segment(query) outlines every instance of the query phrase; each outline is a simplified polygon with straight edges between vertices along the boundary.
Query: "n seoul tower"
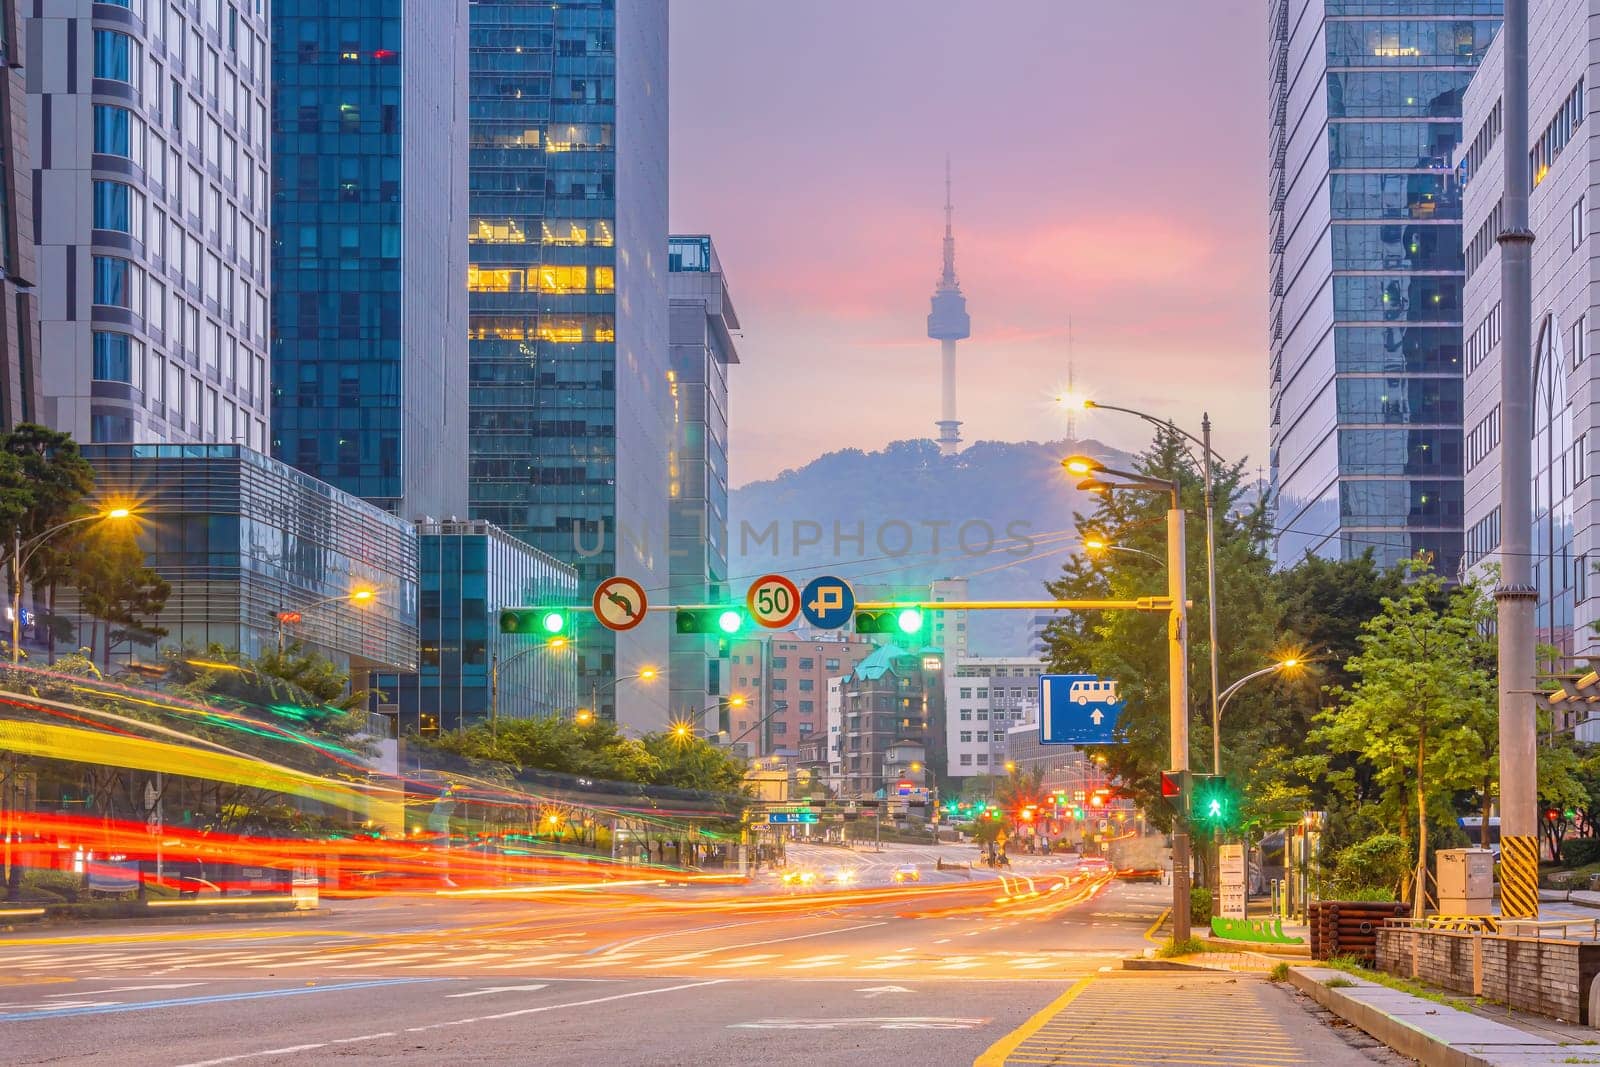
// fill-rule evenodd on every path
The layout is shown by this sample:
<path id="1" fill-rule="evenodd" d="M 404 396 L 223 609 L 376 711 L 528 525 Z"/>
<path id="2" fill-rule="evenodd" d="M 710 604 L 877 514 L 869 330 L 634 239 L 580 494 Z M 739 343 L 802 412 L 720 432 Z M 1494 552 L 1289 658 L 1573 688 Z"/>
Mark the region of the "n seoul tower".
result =
<path id="1" fill-rule="evenodd" d="M 938 444 L 942 455 L 954 455 L 960 447 L 959 421 L 956 416 L 955 379 L 956 341 L 970 337 L 970 320 L 955 271 L 951 192 L 950 164 L 947 157 L 946 177 L 945 231 L 943 242 L 943 269 L 931 301 L 931 311 L 927 321 L 928 336 L 941 342 L 942 376 L 942 394 Z"/>

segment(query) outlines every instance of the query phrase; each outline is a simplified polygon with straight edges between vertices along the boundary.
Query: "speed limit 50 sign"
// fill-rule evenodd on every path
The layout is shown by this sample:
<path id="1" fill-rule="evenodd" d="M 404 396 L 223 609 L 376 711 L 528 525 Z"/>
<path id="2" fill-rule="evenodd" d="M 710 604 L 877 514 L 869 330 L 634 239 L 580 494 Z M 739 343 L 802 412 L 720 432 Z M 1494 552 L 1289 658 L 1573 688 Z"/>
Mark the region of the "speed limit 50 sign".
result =
<path id="1" fill-rule="evenodd" d="M 747 607 L 752 618 L 763 627 L 776 629 L 788 626 L 800 612 L 800 595 L 796 584 L 782 575 L 768 574 L 755 580 L 750 586 L 747 593 Z"/>

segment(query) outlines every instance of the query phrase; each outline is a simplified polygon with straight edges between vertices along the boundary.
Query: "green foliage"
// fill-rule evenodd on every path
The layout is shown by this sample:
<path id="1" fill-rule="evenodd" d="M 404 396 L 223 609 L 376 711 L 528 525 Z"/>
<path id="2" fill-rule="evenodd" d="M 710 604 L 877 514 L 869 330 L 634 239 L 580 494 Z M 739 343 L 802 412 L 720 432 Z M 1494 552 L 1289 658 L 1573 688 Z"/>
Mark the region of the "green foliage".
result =
<path id="1" fill-rule="evenodd" d="M 1381 833 L 1346 847 L 1335 857 L 1332 896 L 1341 900 L 1396 900 L 1413 866 L 1411 848 L 1407 841 L 1395 833 Z"/>
<path id="2" fill-rule="evenodd" d="M 643 739 L 644 749 L 654 762 L 654 769 L 642 780 L 650 784 L 686 789 L 734 794 L 745 790 L 745 767 L 743 762 L 701 738 L 681 738 L 671 733 L 646 735 Z"/>
<path id="3" fill-rule="evenodd" d="M 1192 887 L 1190 891 L 1190 915 L 1192 924 L 1202 926 L 1209 927 L 1211 919 L 1213 904 L 1213 898 L 1210 890 L 1203 887 Z"/>
<path id="4" fill-rule="evenodd" d="M 1565 865 L 1573 867 L 1581 867 L 1600 862 L 1600 838 L 1587 837 L 1569 839 L 1562 843 L 1562 857 Z"/>
<path id="5" fill-rule="evenodd" d="M 1397 596 L 1385 598 L 1382 612 L 1363 625 L 1361 653 L 1345 664 L 1354 680 L 1348 688 L 1333 690 L 1340 706 L 1320 712 L 1307 744 L 1314 754 L 1304 760 L 1377 807 L 1391 828 L 1402 834 L 1415 824 L 1418 872 L 1428 856 L 1428 806 L 1447 809 L 1455 793 L 1473 789 L 1492 777 L 1496 697 L 1493 679 L 1485 666 L 1492 606 L 1477 586 L 1469 584 L 1447 593 L 1439 576 L 1413 571 L 1413 578 Z"/>
<path id="6" fill-rule="evenodd" d="M 40 869 L 28 869 L 23 872 L 20 881 L 21 889 L 20 900 L 55 900 L 74 902 L 85 892 L 83 878 L 69 872 Z"/>
<path id="7" fill-rule="evenodd" d="M 1157 951 L 1157 956 L 1161 958 L 1168 958 L 1200 954 L 1206 951 L 1205 943 L 1197 938 L 1192 937 L 1182 940 L 1169 939 Z"/>
<path id="8" fill-rule="evenodd" d="M 145 563 L 145 557 L 137 542 L 136 531 L 126 524 L 109 525 L 109 521 L 91 524 L 79 538 L 80 551 L 72 572 L 72 584 L 77 588 L 84 614 L 105 624 L 105 640 L 101 658 L 108 656 L 113 646 L 125 641 L 150 644 L 168 632 L 151 621 L 163 610 L 171 591 L 171 585 Z"/>
<path id="9" fill-rule="evenodd" d="M 347 692 L 351 677 L 330 660 L 313 651 L 305 649 L 300 642 L 292 642 L 281 651 L 269 650 L 256 658 L 248 665 L 264 677 L 283 680 L 302 690 L 319 702 L 350 711 L 363 708 L 370 694 L 365 690 Z"/>
<path id="10" fill-rule="evenodd" d="M 1289 975 L 1289 964 L 1286 962 L 1279 962 L 1268 972 L 1268 980 L 1277 983 L 1287 982 Z"/>

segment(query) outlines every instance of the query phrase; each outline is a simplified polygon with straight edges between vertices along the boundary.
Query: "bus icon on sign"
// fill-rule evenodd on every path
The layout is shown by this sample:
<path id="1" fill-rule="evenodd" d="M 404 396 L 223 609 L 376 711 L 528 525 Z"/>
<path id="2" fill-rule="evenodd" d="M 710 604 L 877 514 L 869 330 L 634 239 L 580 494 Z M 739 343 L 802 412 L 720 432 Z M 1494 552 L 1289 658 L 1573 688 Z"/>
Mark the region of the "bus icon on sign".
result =
<path id="1" fill-rule="evenodd" d="M 1118 702 L 1117 682 L 1112 680 L 1097 680 L 1072 681 L 1069 688 L 1069 700 L 1081 706 L 1091 703 L 1114 703 Z"/>

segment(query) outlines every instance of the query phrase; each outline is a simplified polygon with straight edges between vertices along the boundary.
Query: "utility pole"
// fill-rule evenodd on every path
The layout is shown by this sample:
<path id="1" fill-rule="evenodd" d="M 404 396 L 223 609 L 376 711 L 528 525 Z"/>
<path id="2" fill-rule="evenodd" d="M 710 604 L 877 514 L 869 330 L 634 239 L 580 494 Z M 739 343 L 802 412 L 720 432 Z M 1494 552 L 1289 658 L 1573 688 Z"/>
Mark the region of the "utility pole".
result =
<path id="1" fill-rule="evenodd" d="M 1187 665 L 1186 557 L 1184 518 L 1178 484 L 1173 482 L 1168 517 L 1168 590 L 1171 601 L 1168 630 L 1170 733 L 1170 757 L 1174 771 L 1185 772 L 1189 767 Z M 1187 812 L 1178 811 L 1174 825 L 1172 858 L 1173 896 L 1173 937 L 1181 942 L 1191 936 L 1190 891 L 1191 862 Z"/>
<path id="2" fill-rule="evenodd" d="M 1523 883 L 1536 876 L 1514 860 L 1525 854 L 1537 857 L 1537 729 L 1534 700 L 1534 631 L 1537 594 L 1531 571 L 1532 498 L 1531 471 L 1532 405 L 1532 343 L 1531 253 L 1534 236 L 1528 222 L 1530 179 L 1528 155 L 1528 0 L 1506 0 L 1502 33 L 1504 65 L 1504 187 L 1503 194 L 1504 228 L 1496 238 L 1502 250 L 1501 281 L 1504 312 L 1500 383 L 1502 420 L 1500 581 L 1495 590 L 1498 642 L 1500 796 L 1503 846 L 1509 861 L 1501 878 L 1513 891 L 1502 898 L 1528 899 L 1537 918 L 1536 886 Z M 1509 918 L 1518 910 L 1502 906 Z"/>

